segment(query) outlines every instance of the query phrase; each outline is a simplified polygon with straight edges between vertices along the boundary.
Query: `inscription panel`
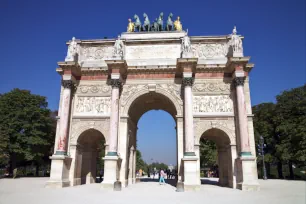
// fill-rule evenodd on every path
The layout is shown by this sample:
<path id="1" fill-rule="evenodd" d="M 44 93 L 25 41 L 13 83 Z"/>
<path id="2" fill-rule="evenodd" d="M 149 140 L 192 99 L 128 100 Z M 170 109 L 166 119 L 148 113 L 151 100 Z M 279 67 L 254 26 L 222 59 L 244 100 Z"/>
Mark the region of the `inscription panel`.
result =
<path id="1" fill-rule="evenodd" d="M 126 46 L 126 56 L 125 54 L 126 59 L 160 59 L 173 58 L 175 59 L 180 57 L 180 46 L 179 44 L 177 45 L 146 45 L 130 46 Z"/>

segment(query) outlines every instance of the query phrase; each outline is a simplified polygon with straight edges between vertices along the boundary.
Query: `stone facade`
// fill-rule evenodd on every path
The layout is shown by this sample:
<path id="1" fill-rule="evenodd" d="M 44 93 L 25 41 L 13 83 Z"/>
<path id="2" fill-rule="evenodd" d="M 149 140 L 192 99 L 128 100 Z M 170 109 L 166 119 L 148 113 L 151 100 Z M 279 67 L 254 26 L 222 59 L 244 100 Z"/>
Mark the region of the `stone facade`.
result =
<path id="1" fill-rule="evenodd" d="M 173 32 L 123 33 L 117 39 L 97 40 L 79 40 L 74 38 L 68 43 L 69 47 L 65 62 L 59 62 L 57 70 L 63 79 L 60 102 L 54 154 L 52 158 L 51 176 L 46 187 L 62 187 L 94 182 L 95 174 L 95 160 L 98 150 L 96 145 L 103 136 L 106 142 L 104 180 L 101 184 L 103 188 L 113 188 L 114 181 L 119 180 L 124 188 L 135 183 L 137 123 L 140 117 L 146 112 L 153 109 L 162 109 L 171 114 L 177 123 L 177 160 L 179 181 L 185 183 L 185 190 L 195 190 L 199 188 L 200 182 L 200 169 L 199 142 L 202 137 L 215 141 L 218 148 L 218 162 L 220 169 L 220 185 L 228 186 L 245 190 L 258 190 L 255 148 L 251 107 L 248 74 L 254 65 L 249 63 L 250 58 L 243 56 L 241 37 L 234 32 L 230 35 L 224 36 L 205 36 L 189 37 L 185 31 Z M 191 43 L 187 53 L 182 48 L 182 42 L 186 37 Z"/>

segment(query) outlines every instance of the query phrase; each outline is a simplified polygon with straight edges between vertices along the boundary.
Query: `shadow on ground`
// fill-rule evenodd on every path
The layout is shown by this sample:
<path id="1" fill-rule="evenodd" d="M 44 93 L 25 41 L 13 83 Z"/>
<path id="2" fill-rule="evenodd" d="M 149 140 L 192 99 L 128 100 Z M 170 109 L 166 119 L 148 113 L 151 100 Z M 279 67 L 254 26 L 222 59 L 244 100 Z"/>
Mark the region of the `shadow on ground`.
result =
<path id="1" fill-rule="evenodd" d="M 176 179 L 165 179 L 165 182 L 170 185 L 174 187 L 176 187 L 177 181 Z M 159 179 L 145 178 L 141 178 L 140 181 L 143 182 L 159 182 Z"/>
<path id="2" fill-rule="evenodd" d="M 201 179 L 201 185 L 214 185 L 219 186 L 218 181 L 216 181 L 208 179 Z"/>

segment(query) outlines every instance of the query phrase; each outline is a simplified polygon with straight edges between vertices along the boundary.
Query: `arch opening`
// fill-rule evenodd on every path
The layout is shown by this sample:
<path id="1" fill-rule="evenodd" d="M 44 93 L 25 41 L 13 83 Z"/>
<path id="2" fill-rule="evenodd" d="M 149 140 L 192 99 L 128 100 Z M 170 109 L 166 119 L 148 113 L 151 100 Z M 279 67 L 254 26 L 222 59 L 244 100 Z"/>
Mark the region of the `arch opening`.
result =
<path id="1" fill-rule="evenodd" d="M 171 100 L 166 96 L 160 93 L 150 92 L 137 97 L 131 104 L 128 111 L 129 118 L 131 122 L 129 125 L 129 148 L 134 148 L 141 151 L 142 158 L 147 165 L 141 172 L 139 172 L 140 168 L 139 161 L 136 165 L 135 174 L 136 172 L 136 177 L 142 177 L 141 181 L 157 182 L 159 177 L 159 164 L 163 163 L 168 166 L 167 170 L 171 169 L 167 176 L 166 182 L 172 185 L 176 185 L 175 178 L 175 168 L 177 165 L 177 155 L 176 122 L 177 109 Z M 161 166 L 160 164 L 160 168 L 166 168 Z M 168 153 L 162 154 L 168 151 Z"/>
<path id="2" fill-rule="evenodd" d="M 80 178 L 80 184 L 88 184 L 92 183 L 101 182 L 103 178 L 104 167 L 104 163 L 102 159 L 105 155 L 105 138 L 103 134 L 99 131 L 95 129 L 89 129 L 81 133 L 77 141 L 76 168 L 76 178 Z"/>
<path id="3" fill-rule="evenodd" d="M 200 139 L 200 159 L 201 181 L 202 184 L 211 184 L 230 187 L 233 185 L 233 180 L 232 175 L 233 169 L 232 160 L 231 145 L 230 147 L 231 142 L 229 136 L 223 131 L 219 129 L 215 128 L 211 128 L 203 133 Z"/>

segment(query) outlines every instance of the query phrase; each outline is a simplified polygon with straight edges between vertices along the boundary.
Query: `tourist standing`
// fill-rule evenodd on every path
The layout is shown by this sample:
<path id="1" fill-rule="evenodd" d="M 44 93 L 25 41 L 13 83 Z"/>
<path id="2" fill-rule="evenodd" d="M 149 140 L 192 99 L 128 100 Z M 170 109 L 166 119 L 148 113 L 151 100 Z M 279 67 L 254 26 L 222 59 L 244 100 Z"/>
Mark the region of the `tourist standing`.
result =
<path id="1" fill-rule="evenodd" d="M 164 181 L 165 174 L 164 170 L 161 169 L 160 172 L 160 177 L 159 182 L 160 186 L 162 183 L 165 184 L 165 179 Z"/>

